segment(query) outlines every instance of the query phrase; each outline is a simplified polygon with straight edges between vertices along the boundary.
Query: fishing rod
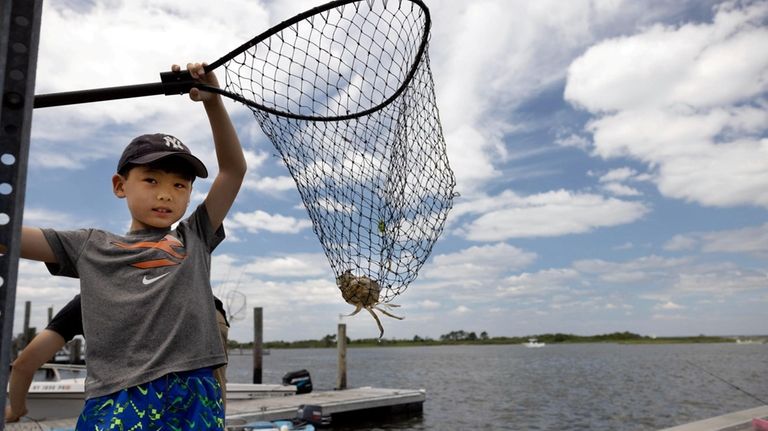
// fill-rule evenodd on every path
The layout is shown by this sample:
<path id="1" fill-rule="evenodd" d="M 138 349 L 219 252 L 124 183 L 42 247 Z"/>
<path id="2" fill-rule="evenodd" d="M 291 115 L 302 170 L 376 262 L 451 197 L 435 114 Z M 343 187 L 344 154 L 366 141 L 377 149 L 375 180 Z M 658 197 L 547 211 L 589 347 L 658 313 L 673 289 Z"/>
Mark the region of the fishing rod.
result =
<path id="1" fill-rule="evenodd" d="M 750 397 L 764 405 L 768 405 L 768 402 L 736 385 L 706 369 L 705 368 L 694 363 L 689 360 L 686 360 L 687 363 L 696 368 L 725 383 L 735 389 Z"/>

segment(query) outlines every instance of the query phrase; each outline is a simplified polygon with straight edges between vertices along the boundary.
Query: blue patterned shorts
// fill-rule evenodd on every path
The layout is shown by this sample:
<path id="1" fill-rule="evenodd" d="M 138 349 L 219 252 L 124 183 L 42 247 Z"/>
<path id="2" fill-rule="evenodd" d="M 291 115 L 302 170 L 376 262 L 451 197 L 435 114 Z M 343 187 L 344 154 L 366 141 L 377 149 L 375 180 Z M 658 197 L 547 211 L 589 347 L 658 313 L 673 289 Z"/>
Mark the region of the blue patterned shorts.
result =
<path id="1" fill-rule="evenodd" d="M 81 431 L 135 431 L 224 430 L 224 416 L 221 389 L 210 368 L 169 374 L 145 384 L 135 386 L 107 395 L 86 400 L 85 405 L 77 423 L 76 430 Z"/>

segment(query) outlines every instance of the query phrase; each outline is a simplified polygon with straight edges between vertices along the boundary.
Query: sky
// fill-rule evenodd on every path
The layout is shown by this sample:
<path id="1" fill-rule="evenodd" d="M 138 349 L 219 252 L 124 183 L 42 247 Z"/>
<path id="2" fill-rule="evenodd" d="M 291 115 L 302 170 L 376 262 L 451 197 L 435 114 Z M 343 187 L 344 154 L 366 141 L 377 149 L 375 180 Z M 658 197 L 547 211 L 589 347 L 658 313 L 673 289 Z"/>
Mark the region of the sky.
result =
<path id="1" fill-rule="evenodd" d="M 438 337 L 457 330 L 502 337 L 559 332 L 585 335 L 627 331 L 650 336 L 768 334 L 768 48 L 768 1 L 494 0 L 426 0 L 433 22 L 429 51 L 441 121 L 458 194 L 444 230 L 414 282 L 394 300 L 403 321 L 382 317 L 386 338 Z M 225 223 L 227 237 L 212 257 L 213 292 L 224 300 L 231 318 L 230 339 L 252 341 L 254 306 L 263 308 L 264 341 L 314 339 L 336 333 L 338 322 L 346 323 L 349 338 L 378 337 L 376 325 L 367 313 L 345 318 L 354 308 L 344 302 L 289 172 L 247 108 L 227 100 L 250 166 L 244 185 Z M 36 94 L 153 82 L 174 63 L 213 61 L 268 28 L 322 2 L 237 0 L 203 1 L 48 0 L 44 4 L 36 86 Z M 93 227 L 125 233 L 131 221 L 125 203 L 112 195 L 110 180 L 121 150 L 135 135 L 160 131 L 174 134 L 192 148 L 215 177 L 216 163 L 204 110 L 184 96 L 157 96 L 35 110 L 34 114 L 23 224 L 62 229 Z M 25 300 L 32 303 L 31 326 L 45 327 L 48 307 L 57 311 L 79 291 L 76 280 L 50 276 L 41 262 L 20 261 L 14 333 L 21 332 Z M 211 180 L 197 180 L 190 209 L 202 202 Z"/>

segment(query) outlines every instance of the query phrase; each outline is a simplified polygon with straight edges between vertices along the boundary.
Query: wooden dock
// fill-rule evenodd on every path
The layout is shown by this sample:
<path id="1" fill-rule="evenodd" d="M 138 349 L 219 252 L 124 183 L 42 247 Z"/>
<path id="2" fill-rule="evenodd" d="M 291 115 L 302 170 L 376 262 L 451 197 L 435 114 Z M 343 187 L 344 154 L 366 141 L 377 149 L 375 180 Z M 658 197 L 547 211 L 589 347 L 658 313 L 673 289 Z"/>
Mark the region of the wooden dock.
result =
<path id="1" fill-rule="evenodd" d="M 295 418 L 300 406 L 316 406 L 315 411 L 319 410 L 319 414 L 327 424 L 363 416 L 368 418 L 377 413 L 390 415 L 395 414 L 421 414 L 426 395 L 426 390 L 394 389 L 362 387 L 351 389 L 328 391 L 317 391 L 305 394 L 247 400 L 228 400 L 227 405 L 227 413 L 226 424 L 228 429 L 235 429 L 250 422 L 259 421 L 269 421 Z M 31 421 L 7 424 L 5 429 L 9 431 L 61 431 L 75 429 L 76 418 L 36 422 Z"/>
<path id="2" fill-rule="evenodd" d="M 320 415 L 331 423 L 335 421 L 359 414 L 369 415 L 378 412 L 391 414 L 402 413 L 420 413 L 426 398 L 426 390 L 392 389 L 363 387 L 352 389 L 316 392 L 285 397 L 279 397 L 264 399 L 233 401 L 227 403 L 227 426 L 232 427 L 250 422 L 263 420 L 268 421 L 295 418 L 300 405 L 312 405 L 320 408 Z"/>
<path id="3" fill-rule="evenodd" d="M 660 431 L 752 431 L 751 422 L 753 418 L 764 418 L 768 417 L 768 406 L 760 406 L 707 419 L 667 428 Z"/>

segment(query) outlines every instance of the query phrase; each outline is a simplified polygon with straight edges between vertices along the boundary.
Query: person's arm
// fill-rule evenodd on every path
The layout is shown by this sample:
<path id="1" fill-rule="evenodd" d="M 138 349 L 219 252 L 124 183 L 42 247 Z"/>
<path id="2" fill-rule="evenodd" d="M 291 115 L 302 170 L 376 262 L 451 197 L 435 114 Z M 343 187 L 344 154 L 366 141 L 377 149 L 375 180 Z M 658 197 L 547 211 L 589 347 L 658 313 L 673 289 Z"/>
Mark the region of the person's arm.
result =
<path id="1" fill-rule="evenodd" d="M 50 245 L 44 235 L 41 229 L 33 227 L 22 226 L 20 255 L 23 258 L 51 263 L 57 263 L 56 257 Z"/>
<path id="2" fill-rule="evenodd" d="M 52 358 L 65 344 L 65 339 L 55 331 L 45 329 L 32 340 L 23 350 L 19 356 L 14 362 L 9 379 L 8 395 L 9 403 L 5 411 L 5 422 L 15 422 L 27 413 L 26 399 L 35 371 Z"/>
<path id="3" fill-rule="evenodd" d="M 218 173 L 205 199 L 205 206 L 213 229 L 218 230 L 235 199 L 243 181 L 247 167 L 244 155 L 235 129 L 220 95 L 191 88 L 190 93 L 190 99 L 197 101 L 202 101 L 209 120 L 216 152 L 218 167 Z M 204 63 L 190 63 L 186 65 L 193 78 L 207 85 L 218 87 L 218 80 L 213 72 L 205 74 L 203 67 Z M 172 65 L 172 71 L 180 71 L 179 65 Z"/>

